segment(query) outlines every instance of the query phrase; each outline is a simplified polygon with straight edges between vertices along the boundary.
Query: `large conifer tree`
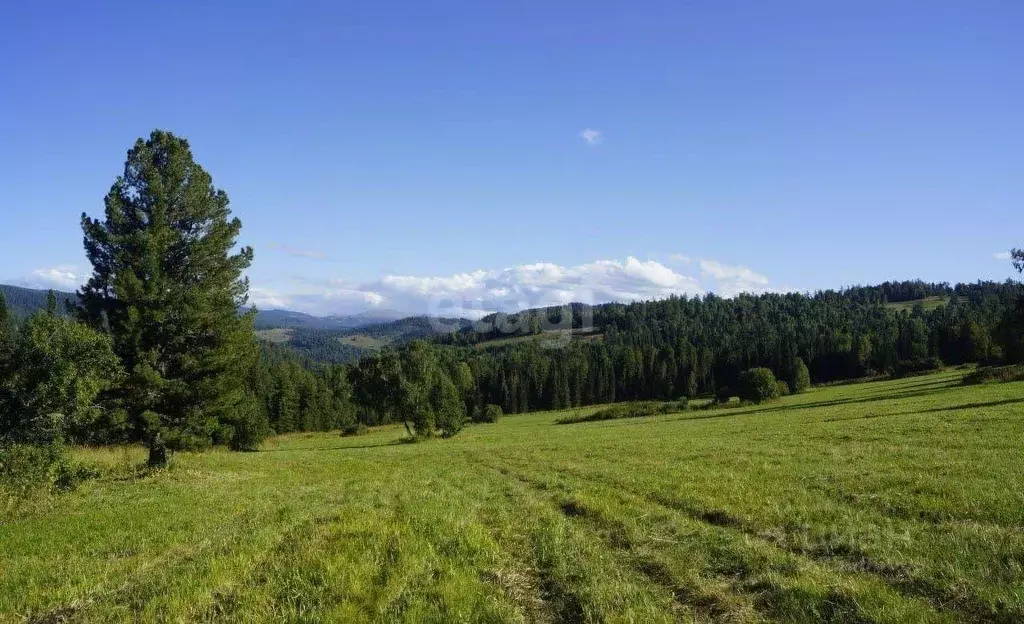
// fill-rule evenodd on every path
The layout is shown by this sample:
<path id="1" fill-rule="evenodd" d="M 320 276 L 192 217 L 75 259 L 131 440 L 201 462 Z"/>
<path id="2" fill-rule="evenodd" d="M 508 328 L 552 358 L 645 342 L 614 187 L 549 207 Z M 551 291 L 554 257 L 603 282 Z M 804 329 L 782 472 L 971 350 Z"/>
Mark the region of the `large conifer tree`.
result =
<path id="1" fill-rule="evenodd" d="M 252 330 L 253 313 L 238 315 L 238 308 L 247 302 L 248 280 L 242 275 L 253 259 L 252 247 L 235 248 L 242 222 L 230 216 L 228 196 L 214 186 L 210 175 L 194 161 L 188 142 L 168 132 L 154 131 L 147 140 L 139 139 L 128 153 L 123 174 L 117 178 L 105 199 L 105 218 L 101 220 L 82 215 L 85 248 L 94 272 L 79 294 L 80 315 L 93 325 L 109 332 L 128 376 L 113 398 L 126 410 L 137 436 L 149 442 L 153 460 L 164 440 L 173 447 L 202 446 L 209 443 L 214 432 L 228 426 L 251 432 L 250 420 L 258 417 L 243 380 L 258 356 Z"/>

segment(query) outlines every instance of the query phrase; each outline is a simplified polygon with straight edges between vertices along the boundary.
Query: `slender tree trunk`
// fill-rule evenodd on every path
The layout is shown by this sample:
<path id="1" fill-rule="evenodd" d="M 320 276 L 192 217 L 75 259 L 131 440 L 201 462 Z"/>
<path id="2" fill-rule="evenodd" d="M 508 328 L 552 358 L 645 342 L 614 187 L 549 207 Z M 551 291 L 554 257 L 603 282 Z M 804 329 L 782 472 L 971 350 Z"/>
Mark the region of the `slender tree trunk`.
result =
<path id="1" fill-rule="evenodd" d="M 151 437 L 149 447 L 148 466 L 152 468 L 162 468 L 167 466 L 167 452 L 166 445 L 159 431 Z"/>

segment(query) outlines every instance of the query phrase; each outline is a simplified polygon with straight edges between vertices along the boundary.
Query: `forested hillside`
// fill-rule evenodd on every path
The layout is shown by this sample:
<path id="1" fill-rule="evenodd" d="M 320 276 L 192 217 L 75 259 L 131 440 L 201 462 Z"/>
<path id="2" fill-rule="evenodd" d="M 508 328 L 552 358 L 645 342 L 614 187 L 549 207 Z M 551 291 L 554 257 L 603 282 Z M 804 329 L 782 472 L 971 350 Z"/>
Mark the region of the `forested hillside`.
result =
<path id="1" fill-rule="evenodd" d="M 802 364 L 808 366 L 813 382 L 820 383 L 877 374 L 897 374 L 949 364 L 1021 359 L 1021 341 L 1008 319 L 1023 291 L 1019 283 L 934 284 L 906 282 L 807 294 L 742 295 L 728 300 L 714 295 L 638 303 L 571 307 L 573 329 L 592 327 L 602 340 L 572 340 L 562 348 L 547 348 L 544 341 L 506 341 L 509 335 L 544 334 L 544 326 L 569 327 L 562 308 L 523 312 L 516 315 L 492 315 L 470 329 L 435 340 L 453 349 L 449 356 L 470 364 L 481 402 L 500 404 L 508 413 L 622 400 L 707 395 L 734 389 L 742 370 L 765 366 L 791 385 Z M 949 303 L 928 309 L 918 304 L 902 310 L 885 304 L 948 295 Z M 501 340 L 507 343 L 484 351 L 476 347 Z"/>
<path id="2" fill-rule="evenodd" d="M 15 317 L 24 318 L 36 311 L 45 309 L 47 305 L 48 291 L 0 284 L 0 293 L 4 296 L 10 314 Z M 59 314 L 66 311 L 65 301 L 76 302 L 76 297 L 74 293 L 54 291 Z"/>
<path id="3" fill-rule="evenodd" d="M 427 338 L 468 328 L 472 322 L 462 319 L 450 319 L 415 316 L 389 322 L 376 323 L 345 330 L 333 330 L 304 326 L 258 331 L 257 335 L 267 341 L 288 346 L 304 357 L 315 361 L 332 364 L 351 363 L 386 346 L 399 347 L 415 339 Z"/>

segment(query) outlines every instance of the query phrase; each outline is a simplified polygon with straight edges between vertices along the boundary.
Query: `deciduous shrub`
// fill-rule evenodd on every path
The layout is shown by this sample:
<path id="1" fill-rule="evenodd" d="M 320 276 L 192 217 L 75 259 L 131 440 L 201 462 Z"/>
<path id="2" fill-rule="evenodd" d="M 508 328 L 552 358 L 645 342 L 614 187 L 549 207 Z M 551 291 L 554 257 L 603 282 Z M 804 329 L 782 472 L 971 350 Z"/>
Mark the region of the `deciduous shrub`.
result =
<path id="1" fill-rule="evenodd" d="M 228 447 L 237 451 L 256 451 L 264 439 L 268 436 L 270 429 L 266 416 L 258 410 L 252 409 L 234 423 Z"/>
<path id="2" fill-rule="evenodd" d="M 771 370 L 763 367 L 747 369 L 740 376 L 740 391 L 739 396 L 743 400 L 755 403 L 760 403 L 774 399 L 779 396 L 775 377 Z"/>
<path id="3" fill-rule="evenodd" d="M 898 362 L 892 374 L 893 377 L 903 377 L 926 373 L 942 369 L 945 365 L 939 357 L 931 356 L 907 360 L 902 360 Z"/>
<path id="4" fill-rule="evenodd" d="M 785 381 L 781 380 L 776 381 L 777 392 L 777 396 L 781 397 L 786 396 L 790 394 L 790 390 L 789 386 Z"/>
<path id="5" fill-rule="evenodd" d="M 688 406 L 688 400 L 684 398 L 677 401 L 664 402 L 654 401 L 642 401 L 616 404 L 590 413 L 575 414 L 555 420 L 556 424 L 569 424 L 607 420 L 639 417 L 680 412 L 686 410 Z"/>
<path id="6" fill-rule="evenodd" d="M 964 377 L 963 382 L 964 385 L 971 385 L 987 383 L 993 383 L 1019 381 L 1024 380 L 1024 364 L 1005 366 L 995 367 L 983 367 L 979 368 L 974 372 Z"/>
<path id="7" fill-rule="evenodd" d="M 442 376 L 432 390 L 431 404 L 435 414 L 434 423 L 438 433 L 443 437 L 450 437 L 456 434 L 463 428 L 466 418 L 466 412 L 465 405 L 454 383 L 446 376 Z"/>
<path id="8" fill-rule="evenodd" d="M 481 407 L 476 414 L 476 422 L 483 423 L 493 423 L 503 416 L 503 410 L 499 405 L 489 404 Z"/>
<path id="9" fill-rule="evenodd" d="M 806 391 L 811 385 L 810 373 L 805 363 L 801 358 L 797 358 L 792 369 L 789 382 L 793 393 L 801 393 Z"/>
<path id="10" fill-rule="evenodd" d="M 344 425 L 340 434 L 344 437 L 364 435 L 368 432 L 368 428 L 361 422 L 354 421 Z"/>

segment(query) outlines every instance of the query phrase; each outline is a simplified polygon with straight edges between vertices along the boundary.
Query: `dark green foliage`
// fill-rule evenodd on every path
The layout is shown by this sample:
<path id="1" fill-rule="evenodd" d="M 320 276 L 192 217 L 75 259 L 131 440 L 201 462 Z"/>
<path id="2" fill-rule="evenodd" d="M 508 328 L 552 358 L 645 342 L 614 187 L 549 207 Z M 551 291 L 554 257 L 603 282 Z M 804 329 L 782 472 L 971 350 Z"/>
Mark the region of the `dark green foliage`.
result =
<path id="1" fill-rule="evenodd" d="M 728 403 L 733 395 L 732 390 L 728 387 L 724 385 L 720 385 L 715 388 L 714 397 L 716 402 L 721 403 Z"/>
<path id="2" fill-rule="evenodd" d="M 238 451 L 255 451 L 259 449 L 260 443 L 270 434 L 270 427 L 265 413 L 258 409 L 256 401 L 250 401 L 251 408 L 248 413 L 240 413 L 230 427 L 231 435 L 228 441 L 229 448 Z"/>
<path id="3" fill-rule="evenodd" d="M 981 367 L 972 373 L 965 376 L 963 382 L 966 385 L 973 385 L 987 383 L 994 383 L 1020 381 L 1024 380 L 1024 364 L 1013 365 L 993 367 Z"/>
<path id="4" fill-rule="evenodd" d="M 781 397 L 790 395 L 790 388 L 786 381 L 782 380 L 776 380 L 776 396 Z"/>
<path id="5" fill-rule="evenodd" d="M 917 359 L 899 361 L 896 368 L 893 372 L 893 377 L 903 377 L 918 374 L 922 374 L 942 369 L 945 365 L 939 357 L 922 357 Z"/>
<path id="6" fill-rule="evenodd" d="M 801 358 L 796 358 L 790 372 L 789 383 L 791 389 L 793 393 L 801 393 L 809 389 L 811 382 L 809 370 L 804 362 Z"/>
<path id="7" fill-rule="evenodd" d="M 0 366 L 0 438 L 21 442 L 48 443 L 54 439 L 69 439 L 73 441 L 94 441 L 98 423 L 102 421 L 103 411 L 96 401 L 101 392 L 116 384 L 122 375 L 109 338 L 72 319 L 39 311 L 28 319 L 15 335 L 8 338 Z"/>
<path id="8" fill-rule="evenodd" d="M 640 417 L 655 415 L 677 413 L 688 409 L 688 401 L 684 398 L 677 401 L 666 402 L 652 401 L 646 401 L 622 403 L 600 409 L 594 412 L 581 414 L 573 414 L 556 420 L 555 424 L 572 424 L 576 423 Z"/>
<path id="9" fill-rule="evenodd" d="M 210 175 L 194 161 L 187 141 L 168 132 L 154 131 L 148 140 L 139 139 L 128 155 L 122 176 L 118 177 L 105 199 L 105 216 L 101 221 L 82 215 L 86 254 L 93 266 L 93 274 L 80 292 L 80 315 L 95 327 L 109 331 L 127 376 L 110 399 L 125 409 L 136 437 L 154 440 L 159 432 L 175 447 L 208 445 L 221 424 L 241 421 L 252 410 L 244 383 L 258 356 L 253 334 L 253 312 L 241 315 L 236 311 L 247 302 L 248 282 L 242 275 L 253 259 L 252 248 L 243 246 L 233 253 L 242 222 L 230 218 L 227 195 L 214 187 Z"/>
<path id="10" fill-rule="evenodd" d="M 70 484 L 67 478 L 61 478 L 63 473 L 67 471 L 67 461 L 62 443 L 41 444 L 6 443 L 0 445 L 0 498 L 9 497 L 17 501 L 28 499 L 62 486 L 65 490 Z"/>
<path id="11" fill-rule="evenodd" d="M 820 383 L 897 371 L 899 361 L 934 357 L 953 362 L 990 361 L 1000 356 L 999 330 L 1006 311 L 1014 306 L 1022 289 L 1019 284 L 986 282 L 959 285 L 895 282 L 872 287 L 820 292 L 810 296 L 799 294 L 742 295 L 729 300 L 712 295 L 693 299 L 678 297 L 638 304 L 571 305 L 573 329 L 592 323 L 594 340 L 575 338 L 562 348 L 546 350 L 537 340 L 499 341 L 505 337 L 529 334 L 529 318 L 543 317 L 543 310 L 510 315 L 494 315 L 455 335 L 435 337 L 432 341 L 451 348 L 447 356 L 470 364 L 479 401 L 501 405 L 505 413 L 564 408 L 626 400 L 663 399 L 713 394 L 723 397 L 738 386 L 740 372 L 760 366 L 779 372 L 794 393 L 806 390 L 812 381 Z M 919 305 L 894 307 L 891 302 L 908 302 L 929 296 L 948 302 L 927 309 Z M 467 347 L 492 344 L 487 350 Z"/>
<path id="12" fill-rule="evenodd" d="M 474 421 L 480 423 L 493 423 L 498 421 L 503 415 L 502 409 L 499 405 L 489 404 L 481 407 L 476 411 Z"/>
<path id="13" fill-rule="evenodd" d="M 260 361 L 249 381 L 250 390 L 256 398 L 257 406 L 254 418 L 264 417 L 273 431 L 279 433 L 298 431 L 324 431 L 341 428 L 357 419 L 351 400 L 352 388 L 348 380 L 348 373 L 344 367 L 321 365 L 302 360 L 287 348 L 262 344 Z"/>
<path id="14" fill-rule="evenodd" d="M 774 375 L 770 369 L 762 367 L 745 370 L 740 376 L 739 385 L 739 396 L 741 400 L 756 403 L 760 403 L 778 398 L 779 390 Z"/>
<path id="15" fill-rule="evenodd" d="M 358 436 L 368 433 L 369 429 L 364 424 L 357 422 L 352 422 L 347 424 L 342 428 L 341 435 L 345 437 Z"/>
<path id="16" fill-rule="evenodd" d="M 38 311 L 45 311 L 47 307 L 47 301 L 50 292 L 53 292 L 57 300 L 57 314 L 66 314 L 67 305 L 77 301 L 77 296 L 73 293 L 26 288 L 8 285 L 0 285 L 0 293 L 5 299 L 10 319 L 23 319 Z"/>
<path id="17" fill-rule="evenodd" d="M 446 366 L 440 361 L 438 349 L 422 341 L 415 341 L 399 353 L 389 348 L 362 360 L 352 371 L 355 403 L 359 406 L 362 421 L 374 424 L 403 421 L 410 436 L 427 437 L 437 434 L 447 437 L 456 434 L 463 426 L 466 419 L 466 395 L 474 390 L 471 385 L 460 390 L 449 371 L 454 369 L 454 377 L 461 383 L 467 383 L 469 378 L 464 376 L 467 369 L 451 362 Z"/>
<path id="18" fill-rule="evenodd" d="M 466 423 L 466 409 L 461 397 L 455 385 L 447 375 L 441 375 L 431 390 L 431 407 L 435 415 L 435 425 L 439 434 L 443 437 L 451 437 L 460 431 Z"/>
<path id="19" fill-rule="evenodd" d="M 1007 362 L 1014 363 L 1024 362 L 1024 295 L 1020 295 L 1005 311 L 998 332 L 1002 348 L 1002 355 Z M 1012 249 L 1011 256 L 1013 267 L 1019 272 L 1024 273 L 1024 249 Z"/>

